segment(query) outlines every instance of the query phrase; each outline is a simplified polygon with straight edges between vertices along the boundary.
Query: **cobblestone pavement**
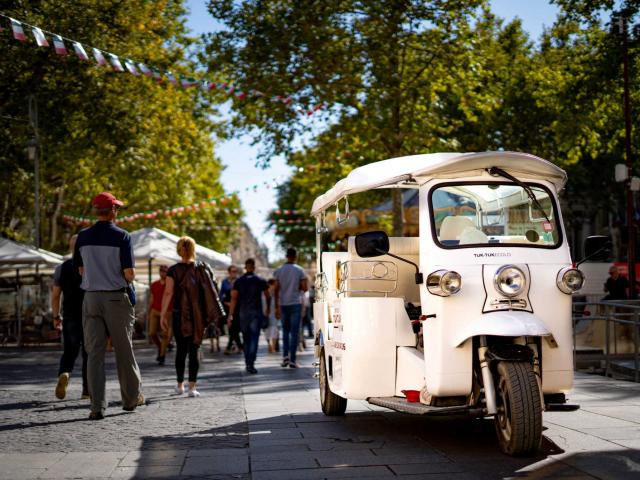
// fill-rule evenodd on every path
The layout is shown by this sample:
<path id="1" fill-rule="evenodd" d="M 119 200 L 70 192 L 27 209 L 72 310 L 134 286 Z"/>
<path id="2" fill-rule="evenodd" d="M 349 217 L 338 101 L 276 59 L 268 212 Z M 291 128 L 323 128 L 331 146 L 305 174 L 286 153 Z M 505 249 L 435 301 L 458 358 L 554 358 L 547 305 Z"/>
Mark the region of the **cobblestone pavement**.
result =
<path id="1" fill-rule="evenodd" d="M 403 415 L 357 401 L 350 401 L 346 417 L 325 417 L 320 410 L 316 380 L 312 379 L 312 352 L 302 353 L 300 370 L 279 368 L 279 359 L 261 346 L 257 376 L 245 376 L 241 357 L 204 352 L 199 385 L 202 397 L 194 399 L 172 395 L 174 375 L 171 355 L 165 367 L 155 366 L 153 349 L 137 349 L 148 404 L 131 413 L 122 411 L 112 354 L 108 366 L 108 394 L 110 402 L 105 421 L 88 422 L 89 402 L 79 400 L 81 388 L 78 373 L 74 373 L 66 401 L 58 401 L 53 394 L 59 351 L 0 349 L 0 479 L 45 478 L 172 478 L 251 479 L 426 478 L 432 479 L 537 478 L 585 479 L 590 478 L 640 478 L 640 385 L 577 373 L 572 400 L 583 407 L 576 413 L 549 412 L 544 414 L 544 444 L 539 456 L 532 458 L 510 458 L 499 453 L 491 420 L 426 419 Z"/>

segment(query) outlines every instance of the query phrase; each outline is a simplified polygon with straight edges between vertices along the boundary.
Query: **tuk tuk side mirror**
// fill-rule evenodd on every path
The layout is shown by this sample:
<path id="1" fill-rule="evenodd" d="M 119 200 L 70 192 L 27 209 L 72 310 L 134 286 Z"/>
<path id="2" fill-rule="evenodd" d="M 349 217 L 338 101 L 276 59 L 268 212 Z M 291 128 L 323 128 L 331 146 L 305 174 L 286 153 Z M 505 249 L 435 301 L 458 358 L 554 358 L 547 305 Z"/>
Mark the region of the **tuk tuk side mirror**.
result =
<path id="1" fill-rule="evenodd" d="M 371 231 L 368 232 L 357 234 L 355 238 L 355 245 L 358 256 L 365 258 L 380 256 L 389 253 L 390 245 L 388 235 L 383 231 Z"/>
<path id="2" fill-rule="evenodd" d="M 598 235 L 590 236 L 585 239 L 584 246 L 584 258 L 579 263 L 581 264 L 587 260 L 606 261 L 610 255 L 612 245 L 611 240 L 608 236 Z"/>

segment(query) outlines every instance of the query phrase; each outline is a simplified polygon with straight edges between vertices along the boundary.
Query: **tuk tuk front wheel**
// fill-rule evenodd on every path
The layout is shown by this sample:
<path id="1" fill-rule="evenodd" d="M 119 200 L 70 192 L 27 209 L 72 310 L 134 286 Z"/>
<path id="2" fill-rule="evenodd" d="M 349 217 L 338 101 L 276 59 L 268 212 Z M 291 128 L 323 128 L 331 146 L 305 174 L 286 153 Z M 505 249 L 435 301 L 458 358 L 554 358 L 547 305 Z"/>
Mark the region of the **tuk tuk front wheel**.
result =
<path id="1" fill-rule="evenodd" d="M 323 349 L 322 347 L 320 355 L 320 366 L 319 381 L 321 405 L 323 413 L 328 416 L 339 416 L 344 415 L 347 405 L 347 399 L 339 396 L 332 392 L 329 386 L 324 347 Z"/>
<path id="2" fill-rule="evenodd" d="M 531 364 L 523 362 L 508 362 L 502 361 L 497 364 L 496 393 L 497 413 L 494 418 L 500 449 L 508 455 L 519 456 L 533 455 L 540 448 L 542 437 L 542 408 L 538 384 Z"/>

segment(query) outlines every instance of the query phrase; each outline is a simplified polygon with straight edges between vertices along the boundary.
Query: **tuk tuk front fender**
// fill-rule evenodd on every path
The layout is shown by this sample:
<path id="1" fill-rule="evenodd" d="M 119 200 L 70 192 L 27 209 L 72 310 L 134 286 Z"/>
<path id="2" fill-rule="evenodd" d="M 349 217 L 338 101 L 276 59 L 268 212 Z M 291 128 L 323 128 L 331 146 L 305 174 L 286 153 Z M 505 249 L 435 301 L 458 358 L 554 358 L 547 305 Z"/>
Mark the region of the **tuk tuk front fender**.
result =
<path id="1" fill-rule="evenodd" d="M 510 336 L 514 337 L 525 336 L 551 336 L 552 334 L 543 321 L 538 317 L 532 313 L 520 311 L 497 311 L 483 314 L 470 322 L 454 338 L 455 347 L 459 347 L 469 338 L 480 335 L 501 336 Z"/>

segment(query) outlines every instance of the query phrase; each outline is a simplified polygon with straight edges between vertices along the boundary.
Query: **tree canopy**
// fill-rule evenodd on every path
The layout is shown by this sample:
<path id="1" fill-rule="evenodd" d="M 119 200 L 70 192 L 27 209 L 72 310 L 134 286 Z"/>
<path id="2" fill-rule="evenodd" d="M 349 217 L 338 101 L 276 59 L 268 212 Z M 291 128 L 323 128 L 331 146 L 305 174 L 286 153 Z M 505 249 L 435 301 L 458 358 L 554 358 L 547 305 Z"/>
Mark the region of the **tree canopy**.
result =
<path id="1" fill-rule="evenodd" d="M 67 236 L 79 227 L 62 224 L 62 214 L 90 215 L 90 199 L 99 191 L 110 190 L 127 203 L 124 214 L 196 202 L 225 194 L 219 179 L 222 166 L 214 155 L 212 134 L 222 132 L 207 114 L 216 107 L 196 89 L 185 90 L 141 75 L 136 77 L 80 60 L 73 55 L 59 56 L 50 48 L 37 47 L 29 30 L 25 42 L 13 40 L 8 22 L 2 17 L 4 31 L 0 32 L 0 136 L 0 167 L 4 173 L 0 178 L 0 234 L 23 240 L 33 239 L 33 165 L 27 160 L 26 142 L 34 133 L 27 120 L 27 98 L 32 94 L 37 100 L 41 151 L 42 247 L 64 250 Z M 13 2 L 0 12 L 31 24 L 163 70 L 187 74 L 196 68 L 187 51 L 193 40 L 186 35 L 184 1 L 136 2 L 82 0 L 57 2 Z M 227 225 L 239 217 L 227 211 L 207 208 L 197 213 L 198 227 L 177 222 L 178 217 L 168 218 L 159 225 L 175 232 L 189 233 L 202 243 L 225 251 L 234 229 L 201 230 L 200 219 L 208 225 Z M 143 218 L 123 226 L 133 229 L 146 224 Z M 226 206 L 239 207 L 237 200 L 231 200 Z M 195 218 L 194 212 L 183 215 L 183 219 Z"/>
<path id="2" fill-rule="evenodd" d="M 288 153 L 288 163 L 302 168 L 281 191 L 279 206 L 283 209 L 308 209 L 313 199 L 358 165 L 397 156 L 442 151 L 479 151 L 500 149 L 526 151 L 548 159 L 569 171 L 570 181 L 565 197 L 569 217 L 579 222 L 621 199 L 622 189 L 613 187 L 613 164 L 623 161 L 622 66 L 619 34 L 610 30 L 606 21 L 616 3 L 606 0 L 556 0 L 562 11 L 555 24 L 533 43 L 517 20 L 507 23 L 494 16 L 485 1 L 397 1 L 367 2 L 352 0 L 293 2 L 211 0 L 210 11 L 226 28 L 209 37 L 208 52 L 219 54 L 209 61 L 210 69 L 220 69 L 244 84 L 259 84 L 278 94 L 288 93 L 304 109 L 318 103 L 326 106 L 319 116 L 327 126 L 318 134 L 296 116 L 295 110 L 267 111 L 257 102 L 237 109 L 235 122 L 242 127 L 259 129 L 274 151 Z M 283 242 L 311 242 L 312 235 L 291 230 L 282 234 Z M 628 15 L 636 13 L 638 1 L 627 1 L 623 6 Z M 630 54 L 634 68 L 636 45 L 632 38 Z M 296 138 L 310 139 L 301 147 Z M 638 70 L 632 68 L 634 81 Z"/>

